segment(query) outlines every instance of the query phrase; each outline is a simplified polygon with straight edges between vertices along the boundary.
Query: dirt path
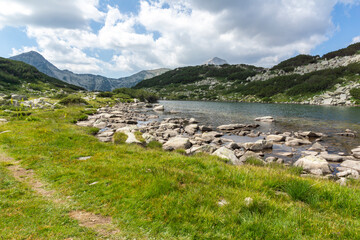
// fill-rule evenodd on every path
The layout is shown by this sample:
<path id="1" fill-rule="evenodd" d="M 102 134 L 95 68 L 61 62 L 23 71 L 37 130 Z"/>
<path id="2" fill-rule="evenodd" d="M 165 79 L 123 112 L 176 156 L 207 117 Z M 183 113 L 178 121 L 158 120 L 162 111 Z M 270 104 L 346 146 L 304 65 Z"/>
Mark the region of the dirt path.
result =
<path id="1" fill-rule="evenodd" d="M 21 167 L 19 162 L 7 156 L 3 153 L 0 153 L 0 162 L 5 162 L 9 164 L 7 168 L 12 174 L 16 180 L 25 183 L 33 189 L 37 193 L 48 200 L 52 201 L 57 205 L 66 205 L 71 207 L 70 197 L 61 198 L 56 196 L 56 191 L 46 189 L 46 184 L 43 183 L 35 178 L 34 171 L 30 169 L 26 169 Z M 69 216 L 73 219 L 78 221 L 80 226 L 86 227 L 92 229 L 98 233 L 100 238 L 104 237 L 108 239 L 108 238 L 117 239 L 114 235 L 120 232 L 114 225 L 111 217 L 107 217 L 89 212 L 78 210 L 74 211 L 70 211 Z"/>

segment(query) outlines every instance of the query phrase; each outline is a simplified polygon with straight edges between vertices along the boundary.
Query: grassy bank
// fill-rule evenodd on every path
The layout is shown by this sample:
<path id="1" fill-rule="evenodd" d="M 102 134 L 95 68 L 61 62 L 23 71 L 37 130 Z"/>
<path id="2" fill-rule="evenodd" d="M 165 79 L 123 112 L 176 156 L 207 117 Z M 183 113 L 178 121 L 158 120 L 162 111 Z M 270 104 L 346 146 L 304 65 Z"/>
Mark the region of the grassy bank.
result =
<path id="1" fill-rule="evenodd" d="M 82 114 L 80 107 L 70 107 L 65 109 L 32 111 L 32 117 L 24 121 L 13 116 L 9 123 L 0 126 L 0 132 L 10 130 L 10 132 L 0 134 L 0 142 L 2 150 L 20 162 L 23 167 L 34 170 L 36 176 L 62 196 L 70 196 L 73 200 L 71 209 L 79 209 L 112 217 L 115 223 L 121 231 L 117 237 L 144 239 L 333 239 L 360 239 L 360 195 L 359 182 L 351 182 L 349 187 L 342 187 L 331 181 L 299 178 L 299 169 L 275 165 L 263 167 L 251 166 L 234 167 L 207 155 L 185 156 L 180 153 L 163 152 L 155 143 L 152 149 L 134 145 L 104 143 L 100 142 L 92 135 L 93 129 L 78 127 L 71 123 Z M 70 235 L 75 239 L 92 238 L 92 232 L 77 226 L 75 221 L 67 219 L 66 214 L 70 209 L 53 206 L 10 177 L 2 164 L 1 171 L 1 236 L 19 239 L 34 236 L 35 239 L 60 239 Z M 18 230 L 11 231 L 15 226 L 14 220 L 8 216 L 18 216 L 20 224 L 16 225 Z M 43 226 L 52 216 L 51 228 Z M 26 231 L 29 220 L 33 230 Z M 77 158 L 91 156 L 88 160 L 82 161 Z M 249 197 L 253 199 L 248 205 L 244 199 Z M 48 229 L 48 235 L 43 235 L 44 228 Z M 10 118 L 7 113 L 1 112 L 6 117 Z M 21 207 L 26 210 L 19 213 Z M 12 194 L 19 191 L 23 194 Z M 85 232 L 80 237 L 79 232 Z"/>

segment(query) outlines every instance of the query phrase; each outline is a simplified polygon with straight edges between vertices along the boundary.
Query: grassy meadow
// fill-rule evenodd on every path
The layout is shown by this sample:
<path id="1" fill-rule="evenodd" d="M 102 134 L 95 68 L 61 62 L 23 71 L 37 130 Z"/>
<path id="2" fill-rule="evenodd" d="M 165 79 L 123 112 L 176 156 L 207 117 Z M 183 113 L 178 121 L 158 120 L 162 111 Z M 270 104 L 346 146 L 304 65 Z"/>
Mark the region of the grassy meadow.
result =
<path id="1" fill-rule="evenodd" d="M 69 218 L 68 213 L 73 210 L 81 210 L 112 217 L 114 223 L 120 231 L 111 237 L 115 239 L 360 239 L 360 181 L 350 181 L 346 188 L 328 180 L 300 178 L 301 169 L 287 167 L 280 165 L 257 166 L 249 165 L 234 167 L 217 158 L 203 154 L 188 157 L 179 152 L 164 152 L 157 143 L 147 147 L 132 145 L 99 142 L 93 135 L 94 129 L 75 126 L 74 122 L 85 114 L 82 107 L 71 106 L 67 108 L 52 110 L 32 110 L 30 116 L 20 117 L 0 110 L 1 116 L 11 121 L 0 126 L 0 132 L 11 131 L 0 134 L 0 147 L 2 152 L 19 161 L 22 167 L 33 170 L 37 178 L 46 184 L 60 196 L 68 196 L 72 198 L 71 204 L 63 205 L 50 202 L 37 194 L 26 184 L 17 182 L 6 168 L 10 163 L 2 162 L 0 166 L 0 239 L 100 239 L 93 231 L 78 225 L 76 221 Z M 77 159 L 86 156 L 92 157 L 84 161 Z M 249 197 L 254 200 L 249 202 L 244 201 Z"/>

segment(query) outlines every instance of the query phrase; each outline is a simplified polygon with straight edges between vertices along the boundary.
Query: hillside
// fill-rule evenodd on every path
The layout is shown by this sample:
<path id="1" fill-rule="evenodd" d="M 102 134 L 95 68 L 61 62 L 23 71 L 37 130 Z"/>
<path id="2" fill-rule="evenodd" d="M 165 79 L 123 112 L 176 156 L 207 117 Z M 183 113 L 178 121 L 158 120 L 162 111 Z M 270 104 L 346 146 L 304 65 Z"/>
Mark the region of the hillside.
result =
<path id="1" fill-rule="evenodd" d="M 61 89 L 68 92 L 72 92 L 85 89 L 80 87 L 66 83 L 57 79 L 50 77 L 40 72 L 34 67 L 22 62 L 7 59 L 3 58 L 0 58 L 0 92 L 25 92 L 44 91 L 54 89 L 60 90 Z"/>
<path id="2" fill-rule="evenodd" d="M 217 96 L 212 94 L 215 92 L 219 92 L 223 90 L 228 86 L 234 84 L 239 84 L 246 81 L 247 78 L 255 75 L 264 69 L 253 66 L 245 65 L 224 65 L 220 66 L 210 65 L 201 65 L 199 66 L 193 66 L 181 68 L 178 68 L 151 79 L 140 82 L 135 88 L 147 88 L 147 89 L 159 92 L 160 96 L 165 97 L 170 97 L 176 99 L 194 99 L 208 98 L 212 99 Z"/>
<path id="3" fill-rule="evenodd" d="M 90 74 L 76 74 L 70 71 L 66 70 L 61 70 L 48 61 L 41 55 L 36 52 L 33 51 L 25 53 L 10 58 L 10 59 L 24 62 L 33 66 L 37 68 L 41 72 L 51 77 L 53 77 L 71 84 L 76 85 L 91 91 L 96 90 L 106 91 L 110 91 L 117 88 L 126 87 L 131 87 L 135 85 L 141 81 L 158 75 L 168 71 L 168 69 L 161 69 L 146 71 L 142 71 L 131 76 L 117 79 L 113 78 L 108 78 L 103 76 Z"/>
<path id="4" fill-rule="evenodd" d="M 358 98 L 350 93 L 353 88 L 357 88 L 360 83 L 359 75 L 360 71 L 360 44 L 353 44 L 346 48 L 326 54 L 322 57 L 318 56 L 305 55 L 301 55 L 288 59 L 269 69 L 258 68 L 253 66 L 239 65 L 208 66 L 204 65 L 200 66 L 179 68 L 156 77 L 141 82 L 134 88 L 145 88 L 151 91 L 159 93 L 162 98 L 167 99 L 202 100 L 231 101 L 283 102 L 299 102 L 315 104 L 348 105 L 352 105 L 360 101 Z"/>

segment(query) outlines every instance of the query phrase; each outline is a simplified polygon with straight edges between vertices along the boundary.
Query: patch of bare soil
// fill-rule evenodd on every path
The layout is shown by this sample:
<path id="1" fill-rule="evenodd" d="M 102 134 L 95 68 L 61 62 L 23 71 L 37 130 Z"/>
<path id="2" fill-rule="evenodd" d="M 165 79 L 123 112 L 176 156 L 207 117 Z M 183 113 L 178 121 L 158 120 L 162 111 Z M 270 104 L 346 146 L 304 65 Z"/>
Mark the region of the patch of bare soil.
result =
<path id="1" fill-rule="evenodd" d="M 45 189 L 45 184 L 35 178 L 35 175 L 32 169 L 26 169 L 21 167 L 19 162 L 7 156 L 0 152 L 0 162 L 5 162 L 10 164 L 7 168 L 12 174 L 17 181 L 22 182 L 27 184 L 36 192 L 40 195 L 57 204 L 61 203 L 64 204 L 66 200 L 61 199 L 55 197 L 55 191 L 51 190 L 51 191 Z M 86 227 L 92 229 L 102 236 L 106 237 L 111 236 L 119 232 L 112 223 L 112 218 L 103 216 L 89 212 L 83 211 L 73 211 L 68 214 L 71 218 L 78 221 L 80 226 Z"/>

